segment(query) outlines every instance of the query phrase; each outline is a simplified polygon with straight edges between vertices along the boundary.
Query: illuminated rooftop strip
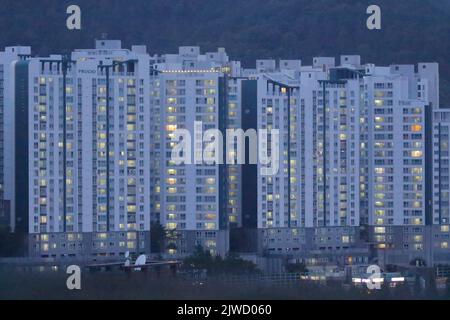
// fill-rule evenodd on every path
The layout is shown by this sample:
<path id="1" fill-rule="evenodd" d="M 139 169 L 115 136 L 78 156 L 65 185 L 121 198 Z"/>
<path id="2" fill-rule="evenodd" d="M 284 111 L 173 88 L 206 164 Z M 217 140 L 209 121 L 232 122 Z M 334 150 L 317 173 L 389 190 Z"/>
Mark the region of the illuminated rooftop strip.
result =
<path id="1" fill-rule="evenodd" d="M 203 70 L 163 70 L 159 72 L 166 73 L 217 73 L 221 72 L 220 70 L 212 69 L 207 69 Z"/>

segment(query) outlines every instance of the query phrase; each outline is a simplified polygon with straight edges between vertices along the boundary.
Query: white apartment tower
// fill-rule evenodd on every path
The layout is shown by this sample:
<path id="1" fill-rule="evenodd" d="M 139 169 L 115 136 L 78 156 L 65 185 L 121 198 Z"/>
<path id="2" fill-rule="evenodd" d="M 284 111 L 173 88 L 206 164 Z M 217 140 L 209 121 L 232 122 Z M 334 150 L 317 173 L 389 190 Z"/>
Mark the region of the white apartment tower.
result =
<path id="1" fill-rule="evenodd" d="M 21 194 L 28 194 L 28 201 L 24 201 L 20 209 L 29 212 L 30 255 L 55 257 L 87 255 L 105 257 L 122 255 L 127 251 L 134 253 L 149 252 L 150 206 L 150 157 L 149 58 L 144 47 L 136 46 L 131 50 L 122 49 L 120 41 L 98 40 L 95 49 L 77 50 L 67 57 L 55 55 L 48 58 L 30 58 L 15 72 L 28 84 L 27 92 L 19 92 L 16 106 L 21 113 L 22 118 L 15 121 L 29 134 L 17 137 L 16 146 L 23 149 L 15 152 L 27 160 L 15 159 L 17 164 L 28 173 L 28 179 L 20 180 Z M 16 174 L 16 179 L 23 178 L 20 174 Z M 21 103 L 28 107 L 20 109 Z"/>
<path id="2" fill-rule="evenodd" d="M 242 69 L 239 62 L 230 61 L 223 47 L 214 52 L 201 53 L 199 46 L 180 47 L 177 54 L 148 55 L 145 46 L 133 46 L 130 50 L 122 48 L 120 41 L 98 40 L 94 49 L 75 50 L 70 55 L 53 55 L 45 58 L 31 57 L 30 47 L 8 47 L 0 56 L 0 223 L 30 235 L 29 255 L 43 257 L 109 257 L 150 252 L 151 222 L 160 223 L 166 230 L 165 254 L 172 257 L 190 254 L 198 244 L 214 254 L 225 255 L 229 250 L 230 228 L 256 229 L 261 249 L 271 253 L 306 255 L 311 252 L 339 255 L 347 262 L 358 258 L 355 250 L 392 249 L 403 262 L 419 256 L 436 261 L 446 261 L 450 218 L 449 156 L 450 112 L 439 108 L 439 71 L 436 63 L 382 67 L 361 63 L 360 56 L 342 55 L 338 66 L 333 57 L 315 57 L 311 66 L 303 66 L 301 60 L 257 60 L 255 69 Z M 204 136 L 208 129 L 219 129 L 225 139 L 227 129 L 268 129 L 267 151 L 273 155 L 271 129 L 279 130 L 279 170 L 270 175 L 262 174 L 264 165 L 211 164 L 204 161 L 204 151 L 211 141 Z M 176 164 L 172 154 L 177 129 L 185 129 L 190 133 L 191 163 Z M 439 252 L 433 258 L 426 246 L 435 246 Z M 228 154 L 224 140 L 223 162 L 236 153 Z"/>
<path id="3" fill-rule="evenodd" d="M 424 246 L 423 235 L 423 227 L 430 223 L 431 203 L 428 204 L 427 179 L 431 179 L 431 173 L 427 164 L 431 166 L 432 160 L 427 152 L 427 144 L 431 137 L 427 131 L 429 112 L 438 102 L 435 77 L 436 72 L 432 78 L 431 73 L 422 74 L 423 70 L 434 69 L 437 64 L 419 64 L 418 73 L 415 73 L 414 66 L 402 66 L 396 65 L 386 68 L 371 66 L 366 66 L 365 89 L 365 102 L 368 112 L 368 151 L 369 167 L 368 182 L 369 197 L 368 201 L 369 209 L 369 225 L 373 227 L 373 239 L 377 248 L 383 249 L 394 248 L 399 246 L 418 251 L 422 251 Z M 403 244 L 398 243 L 395 234 L 403 234 Z M 410 244 L 408 239 L 414 239 Z"/>
<path id="4" fill-rule="evenodd" d="M 438 92 L 439 85 L 437 63 L 420 63 L 416 71 L 414 66 L 396 65 L 389 67 L 377 67 L 371 64 L 361 65 L 360 56 L 341 56 L 340 66 L 335 66 L 334 58 L 314 57 L 312 66 L 299 66 L 287 68 L 280 62 L 279 68 L 275 69 L 276 62 L 258 61 L 258 128 L 274 127 L 280 129 L 280 171 L 273 177 L 258 176 L 258 228 L 263 229 L 263 248 L 277 252 L 310 250 L 314 248 L 335 250 L 350 247 L 358 243 L 360 226 L 368 225 L 372 240 L 379 249 L 391 247 L 396 240 L 397 227 L 421 227 L 429 223 L 425 172 L 429 170 L 426 164 L 426 121 L 429 111 L 439 103 Z M 411 235 L 415 242 L 410 248 L 423 248 L 423 243 L 416 243 L 422 238 Z M 406 228 L 411 233 L 423 233 L 422 229 Z"/>
<path id="5" fill-rule="evenodd" d="M 446 225 L 450 224 L 450 148 L 450 109 L 436 109 L 433 114 L 433 206 L 432 223 L 436 225 Z"/>
<path id="6" fill-rule="evenodd" d="M 178 129 L 187 129 L 191 135 L 190 148 L 198 147 L 203 151 L 207 144 L 203 141 L 204 133 L 210 129 L 218 129 L 224 134 L 227 127 L 238 127 L 240 118 L 236 82 L 231 79 L 239 70 L 239 63 L 229 61 L 225 51 L 221 48 L 216 52 L 201 54 L 199 47 L 179 47 L 179 54 L 162 56 L 162 63 L 153 65 L 154 73 L 151 80 L 152 114 L 152 218 L 162 224 L 168 232 L 167 253 L 171 255 L 184 255 L 192 251 L 199 244 L 214 254 L 226 254 L 228 250 L 228 225 L 240 222 L 240 168 L 235 165 L 212 165 L 202 161 L 202 154 L 191 153 L 192 164 L 175 164 L 172 158 L 172 150 L 175 145 L 174 132 Z"/>
<path id="7" fill-rule="evenodd" d="M 360 75 L 355 72 L 341 79 L 336 76 L 331 77 L 330 72 L 334 66 L 334 58 L 314 58 L 314 66 L 301 67 L 299 62 L 287 64 L 281 61 L 279 71 L 260 74 L 258 82 L 258 128 L 275 128 L 280 130 L 280 171 L 274 176 L 258 176 L 258 227 L 263 229 L 263 246 L 270 251 L 300 251 L 317 246 L 323 248 L 347 248 L 357 241 L 355 230 L 360 224 L 360 169 Z"/>

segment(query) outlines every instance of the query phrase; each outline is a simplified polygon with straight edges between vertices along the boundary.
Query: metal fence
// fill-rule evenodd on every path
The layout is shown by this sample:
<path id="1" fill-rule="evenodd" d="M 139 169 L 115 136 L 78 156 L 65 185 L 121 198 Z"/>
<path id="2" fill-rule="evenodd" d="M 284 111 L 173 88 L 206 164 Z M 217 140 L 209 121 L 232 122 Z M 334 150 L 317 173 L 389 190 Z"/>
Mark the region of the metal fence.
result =
<path id="1" fill-rule="evenodd" d="M 183 275 L 184 279 L 189 281 L 208 282 L 218 282 L 235 286 L 249 286 L 253 285 L 274 286 L 292 286 L 297 285 L 302 282 L 312 281 L 303 274 L 295 273 L 280 273 L 278 274 L 263 274 L 241 275 L 223 275 L 215 276 L 193 275 L 195 274 L 187 275 Z"/>

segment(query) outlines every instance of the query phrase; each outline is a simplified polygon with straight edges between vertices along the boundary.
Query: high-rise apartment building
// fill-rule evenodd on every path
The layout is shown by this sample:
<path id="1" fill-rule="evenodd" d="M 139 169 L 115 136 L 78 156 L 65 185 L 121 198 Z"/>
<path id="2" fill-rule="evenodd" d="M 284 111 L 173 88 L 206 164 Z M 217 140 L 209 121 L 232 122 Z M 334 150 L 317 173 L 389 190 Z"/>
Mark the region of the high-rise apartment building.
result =
<path id="1" fill-rule="evenodd" d="M 149 58 L 144 47 L 136 46 L 131 50 L 122 49 L 119 41 L 98 40 L 95 49 L 77 50 L 68 56 L 53 55 L 48 58 L 31 58 L 16 65 L 16 144 L 16 211 L 27 216 L 30 239 L 30 255 L 54 257 L 65 256 L 103 256 L 108 257 L 122 255 L 127 251 L 137 253 L 149 251 L 150 205 L 150 133 L 149 82 L 150 69 Z"/>
<path id="2" fill-rule="evenodd" d="M 211 129 L 219 129 L 225 138 L 226 128 L 240 128 L 239 92 L 236 78 L 239 74 L 240 66 L 238 62 L 230 62 L 224 50 L 220 48 L 217 52 L 201 54 L 199 47 L 180 47 L 178 55 L 164 55 L 159 63 L 153 64 L 152 89 L 152 184 L 152 218 L 162 224 L 168 232 L 168 254 L 183 255 L 192 251 L 196 245 L 201 245 L 214 254 L 225 254 L 228 250 L 229 234 L 228 230 L 230 226 L 240 224 L 241 215 L 240 204 L 240 167 L 236 165 L 218 164 L 209 163 L 203 158 L 209 141 L 204 141 L 205 133 Z M 179 164 L 174 161 L 172 151 L 177 142 L 175 134 L 178 129 L 187 130 L 192 138 L 186 143 L 192 149 L 189 157 L 192 162 Z"/>
<path id="3" fill-rule="evenodd" d="M 263 245 L 265 249 L 275 253 L 303 253 L 314 248 L 327 250 L 346 249 L 354 245 L 358 239 L 357 228 L 360 224 L 360 199 L 359 194 L 360 168 L 360 140 L 359 75 L 351 73 L 349 78 L 339 78 L 340 73 L 333 69 L 335 65 L 334 58 L 314 58 L 314 65 L 301 67 L 299 61 L 294 68 L 286 68 L 286 62 L 280 61 L 279 71 L 261 74 L 258 81 L 258 128 L 276 128 L 280 130 L 280 169 L 275 176 L 258 176 L 258 191 L 259 219 L 258 227 L 262 229 Z"/>
<path id="4" fill-rule="evenodd" d="M 438 225 L 446 225 L 450 224 L 450 148 L 450 109 L 436 109 L 433 114 L 433 196 L 433 204 L 432 223 Z"/>
<path id="5" fill-rule="evenodd" d="M 430 218 L 432 226 L 427 227 L 431 229 L 428 233 L 431 239 L 430 247 L 432 252 L 428 255 L 432 263 L 437 264 L 446 264 L 450 258 L 450 254 L 449 250 L 450 246 L 450 190 L 449 186 L 450 172 L 450 167 L 449 163 L 450 159 L 449 149 L 450 143 L 450 109 L 442 109 L 433 110 L 432 129 L 432 148 L 431 146 L 432 160 L 432 214 Z"/>
<path id="6" fill-rule="evenodd" d="M 30 234 L 29 255 L 45 257 L 113 257 L 131 253 L 150 253 L 150 222 L 160 223 L 166 230 L 164 253 L 175 258 L 190 254 L 198 244 L 214 254 L 226 254 L 230 248 L 230 230 L 234 230 L 234 250 L 250 250 L 290 256 L 316 263 L 333 260 L 345 264 L 367 261 L 377 249 L 380 263 L 408 263 L 419 258 L 434 263 L 448 260 L 449 192 L 448 137 L 449 113 L 439 107 L 439 72 L 436 63 L 382 67 L 362 63 L 359 56 L 343 55 L 338 66 L 333 57 L 315 57 L 311 66 L 304 66 L 300 60 L 257 60 L 255 69 L 243 69 L 239 62 L 231 61 L 223 48 L 202 54 L 199 47 L 180 47 L 177 54 L 149 55 L 144 46 L 133 46 L 131 50 L 122 49 L 120 41 L 98 40 L 95 49 L 75 50 L 71 54 L 31 57 L 30 47 L 8 47 L 0 56 L 0 222 L 11 225 L 11 229 Z M 278 165 L 269 170 L 265 162 L 250 163 L 249 151 L 257 145 L 269 157 L 279 153 Z M 190 151 L 176 155 L 192 161 L 180 164 L 174 157 L 174 149 L 182 140 Z M 267 130 L 267 141 L 253 141 L 247 129 Z M 242 129 L 245 139 L 228 141 L 227 129 Z M 237 145 L 243 144 L 246 156 L 244 165 L 226 161 L 238 158 Z M 216 138 L 209 129 L 219 129 L 223 142 L 218 149 L 208 148 Z M 217 157 L 223 164 L 208 162 L 207 157 Z M 190 137 L 185 141 L 178 129 L 184 129 Z M 272 135 L 272 130 L 278 130 L 278 137 Z"/>
<path id="7" fill-rule="evenodd" d="M 4 52 L 0 52 L 0 223 L 8 226 L 11 231 L 27 232 L 26 227 L 26 223 L 21 215 L 16 216 L 15 203 L 16 203 L 15 188 L 15 174 L 14 160 L 15 146 L 14 142 L 15 132 L 15 109 L 13 108 L 15 101 L 15 88 L 17 84 L 15 74 L 16 65 L 19 64 L 31 54 L 31 47 L 7 47 Z M 18 223 L 19 229 L 15 230 Z"/>
<path id="8" fill-rule="evenodd" d="M 369 219 L 371 235 L 370 239 L 376 248 L 380 249 L 379 259 L 384 263 L 402 263 L 407 265 L 419 257 L 430 263 L 433 262 L 431 244 L 433 240 L 431 235 L 432 213 L 432 178 L 432 119 L 433 109 L 438 109 L 438 66 L 434 63 L 420 63 L 416 69 L 413 65 L 394 65 L 387 68 L 367 66 L 366 73 L 373 75 L 366 82 L 366 103 L 368 107 L 369 146 L 373 146 L 368 152 L 369 166 Z"/>
<path id="9" fill-rule="evenodd" d="M 370 64 L 362 65 L 359 56 L 341 56 L 341 65 L 335 66 L 334 58 L 314 58 L 313 65 L 286 69 L 281 61 L 277 69 L 274 62 L 258 60 L 258 127 L 275 127 L 280 129 L 280 171 L 272 177 L 258 176 L 258 227 L 262 229 L 262 248 L 274 253 L 303 253 L 317 249 L 322 252 L 342 250 L 358 248 L 372 244 L 379 249 L 403 247 L 413 251 L 425 250 L 424 226 L 430 223 L 429 186 L 425 175 L 431 172 L 426 149 L 429 144 L 429 114 L 438 103 L 438 69 L 435 63 L 419 63 L 417 70 L 412 66 L 377 67 Z"/>

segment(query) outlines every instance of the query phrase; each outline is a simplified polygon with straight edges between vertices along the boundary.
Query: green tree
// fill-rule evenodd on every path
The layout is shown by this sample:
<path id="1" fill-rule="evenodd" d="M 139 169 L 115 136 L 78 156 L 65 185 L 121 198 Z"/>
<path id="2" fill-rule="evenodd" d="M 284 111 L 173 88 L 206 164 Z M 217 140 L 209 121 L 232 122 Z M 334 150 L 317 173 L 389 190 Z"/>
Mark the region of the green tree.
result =
<path id="1" fill-rule="evenodd" d="M 212 270 L 213 266 L 213 259 L 209 251 L 207 251 L 203 250 L 203 247 L 199 245 L 195 249 L 192 255 L 189 256 L 184 259 L 183 264 L 184 268 L 192 270 L 197 269 L 205 269 L 209 271 Z"/>
<path id="2" fill-rule="evenodd" d="M 224 258 L 218 255 L 213 257 L 208 250 L 204 250 L 202 246 L 197 246 L 191 256 L 184 258 L 183 265 L 184 269 L 189 270 L 198 270 L 202 269 L 207 271 L 209 275 L 232 274 L 254 274 L 259 272 L 255 264 L 250 261 L 246 261 L 234 253 L 230 253 Z"/>
<path id="3" fill-rule="evenodd" d="M 25 235 L 18 233 L 11 233 L 9 226 L 0 226 L 0 257 L 7 257 L 20 256 L 24 254 L 24 250 L 26 245 L 25 239 L 26 239 Z"/>
<path id="4" fill-rule="evenodd" d="M 295 263 L 289 263 L 287 264 L 286 265 L 286 271 L 290 273 L 306 273 L 309 271 L 304 263 L 293 264 Z"/>
<path id="5" fill-rule="evenodd" d="M 164 249 L 165 235 L 166 233 L 163 226 L 160 223 L 156 222 L 152 222 L 150 231 L 151 230 L 150 234 L 151 240 L 151 252 L 154 253 L 162 253 Z"/>

